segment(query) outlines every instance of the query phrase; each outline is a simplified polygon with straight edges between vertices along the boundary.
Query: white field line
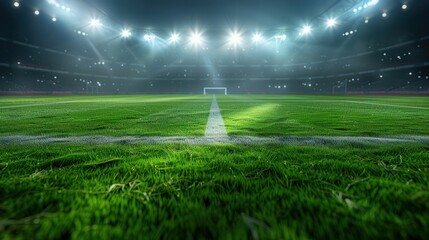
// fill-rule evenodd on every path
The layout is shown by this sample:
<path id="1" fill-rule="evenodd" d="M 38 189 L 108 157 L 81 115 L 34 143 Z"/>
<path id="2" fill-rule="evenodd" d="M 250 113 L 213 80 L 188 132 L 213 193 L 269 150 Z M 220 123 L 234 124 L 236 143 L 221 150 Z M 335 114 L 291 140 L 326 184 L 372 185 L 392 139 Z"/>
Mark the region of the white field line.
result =
<path id="1" fill-rule="evenodd" d="M 429 110 L 429 108 L 425 107 L 410 106 L 404 105 L 387 104 L 379 103 L 367 102 L 357 101 L 353 101 L 345 100 L 344 102 L 360 104 L 374 105 L 379 106 L 385 106 L 392 107 L 403 108 L 414 109 Z"/>
<path id="2" fill-rule="evenodd" d="M 7 109 L 20 108 L 27 107 L 39 106 L 54 105 L 63 104 L 84 103 L 161 103 L 165 102 L 184 103 L 195 103 L 208 102 L 208 100 L 165 100 L 159 99 L 161 100 L 72 100 L 68 101 L 52 102 L 41 103 L 29 104 L 22 104 L 6 106 L 0 106 L 0 109 Z"/>
<path id="3" fill-rule="evenodd" d="M 214 95 L 204 137 L 190 137 L 172 136 L 168 137 L 156 136 L 66 136 L 62 137 L 17 135 L 13 136 L 0 136 L 0 145 L 18 145 L 41 144 L 56 144 L 60 143 L 65 144 L 154 144 L 173 143 L 202 145 L 211 144 L 229 144 L 227 143 L 252 145 L 253 144 L 279 144 L 302 145 L 326 145 L 349 144 L 377 144 L 400 143 L 414 143 L 429 144 L 429 136 L 407 136 L 385 137 L 338 136 L 298 136 L 276 137 L 264 137 L 242 136 L 232 137 L 227 134 L 217 101 Z M 103 100 L 99 101 L 83 101 L 73 101 L 55 102 L 40 104 L 34 104 L 20 105 L 1 107 L 0 108 L 8 108 L 70 103 L 83 102 L 103 102 Z M 429 108 L 374 103 L 354 101 L 337 101 L 344 102 L 406 108 L 419 109 L 429 109 Z M 296 100 L 291 102 L 309 102 L 306 100 Z M 156 101 L 144 101 L 135 101 L 136 102 L 158 102 Z M 316 102 L 318 100 L 310 100 Z M 133 101 L 126 101 L 127 102 L 135 102 Z"/>
<path id="4" fill-rule="evenodd" d="M 12 109 L 17 108 L 34 107 L 39 106 L 56 105 L 62 104 L 85 103 L 162 103 L 166 102 L 183 103 L 194 103 L 207 102 L 210 100 L 174 100 L 170 99 L 148 100 L 123 100 L 117 99 L 119 100 L 100 99 L 102 100 L 72 100 L 68 101 L 50 102 L 39 103 L 29 104 L 21 104 L 6 106 L 0 106 L 0 109 Z M 272 101 L 251 100 L 247 101 L 247 100 L 225 100 L 222 102 L 240 102 L 249 103 L 253 102 L 257 103 L 270 102 Z M 299 100 L 285 101 L 282 100 L 273 102 L 308 102 L 310 101 L 304 100 Z M 341 101 L 317 100 L 313 100 L 310 102 L 335 102 L 340 103 Z"/>
<path id="5" fill-rule="evenodd" d="M 206 127 L 205 133 L 205 137 L 212 138 L 227 138 L 227 134 L 221 114 L 215 95 L 214 94 L 211 107 Z"/>
<path id="6" fill-rule="evenodd" d="M 0 106 L 0 109 L 7 109 L 20 108 L 27 107 L 40 106 L 53 105 L 64 104 L 73 103 L 73 101 L 63 101 L 59 102 L 51 102 L 35 104 L 22 104 L 18 105 L 4 106 Z"/>
<path id="7" fill-rule="evenodd" d="M 387 137 L 370 137 L 348 136 L 300 136 L 278 137 L 255 137 L 249 136 L 233 137 L 229 136 L 225 137 L 187 137 L 173 136 L 169 137 L 151 136 L 144 137 L 144 136 L 80 136 L 53 137 L 51 136 L 29 136 L 18 135 L 14 136 L 0 136 L 0 145 L 33 145 L 56 144 L 155 144 L 172 143 L 200 145 L 215 144 L 239 144 L 244 145 L 267 144 L 302 145 L 343 145 L 366 144 L 381 144 L 408 143 L 429 144 L 429 136 L 409 136 Z"/>
<path id="8" fill-rule="evenodd" d="M 150 103 L 173 102 L 188 103 L 197 102 L 207 102 L 207 100 L 177 100 L 169 99 L 147 100 L 127 100 L 117 99 L 119 100 L 111 99 L 100 99 L 98 100 L 74 100 L 66 101 L 52 102 L 29 104 L 25 104 L 5 106 L 0 106 L 0 109 L 9 109 L 29 107 L 37 106 L 56 105 L 61 104 L 84 103 L 101 103 L 105 102 L 114 103 Z M 222 100 L 222 102 L 226 102 L 231 103 L 235 102 L 240 103 L 240 102 L 247 103 L 262 103 L 266 102 L 275 103 L 312 103 L 310 102 L 319 103 L 347 103 L 362 104 L 379 106 L 383 106 L 412 109 L 429 110 L 429 108 L 425 107 L 412 106 L 402 105 L 388 104 L 368 102 L 361 101 L 345 100 L 277 100 Z"/>

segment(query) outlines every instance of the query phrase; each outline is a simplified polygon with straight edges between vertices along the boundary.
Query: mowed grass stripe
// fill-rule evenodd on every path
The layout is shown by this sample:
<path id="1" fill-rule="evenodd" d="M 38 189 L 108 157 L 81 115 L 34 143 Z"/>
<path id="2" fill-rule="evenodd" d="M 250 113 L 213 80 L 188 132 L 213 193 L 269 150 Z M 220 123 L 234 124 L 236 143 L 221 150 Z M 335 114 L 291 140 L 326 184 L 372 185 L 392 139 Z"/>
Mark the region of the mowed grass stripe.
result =
<path id="1" fill-rule="evenodd" d="M 219 100 L 219 103 L 227 130 L 230 135 L 237 136 L 330 136 L 368 136 L 429 135 L 429 110 L 404 106 L 386 106 L 382 103 L 366 104 L 349 103 L 346 97 L 344 100 L 337 99 L 338 102 L 311 102 L 298 100 L 294 100 L 287 102 L 279 102 L 267 100 L 262 102 L 231 102 Z M 426 101 L 428 98 L 417 98 L 421 101 Z"/>
<path id="2" fill-rule="evenodd" d="M 104 102 L 136 102 L 134 103 L 143 102 L 172 102 L 203 101 L 211 101 L 211 98 L 208 96 L 194 95 L 65 95 L 59 96 L 0 96 L 0 108 L 15 107 L 20 107 L 28 105 L 57 104 L 67 103 Z"/>
<path id="3" fill-rule="evenodd" d="M 181 101 L 183 102 L 76 102 L 65 105 L 34 106 L 30 108 L 25 108 L 3 109 L 0 118 L 0 135 L 45 135 L 58 136 L 97 135 L 118 136 L 139 135 L 144 136 L 148 135 L 153 136 L 203 136 L 210 107 L 210 101 L 204 102 Z"/>
<path id="4" fill-rule="evenodd" d="M 35 97 L 33 103 L 29 97 L 0 97 L 0 107 L 4 107 L 0 116 L 0 135 L 41 135 L 62 136 L 95 135 L 118 136 L 138 135 L 147 136 L 203 136 L 211 100 L 211 96 L 175 95 L 155 96 L 81 96 Z M 235 136 L 366 136 L 429 135 L 429 112 L 425 109 L 429 104 L 426 97 L 373 97 L 307 96 L 228 95 L 230 96 L 218 96 L 219 105 L 228 133 Z"/>
<path id="5" fill-rule="evenodd" d="M 346 101 L 358 101 L 372 103 L 387 104 L 403 106 L 418 107 L 429 108 L 429 102 L 427 96 L 362 96 L 356 95 L 341 96 L 319 95 L 230 95 L 226 96 L 218 96 L 218 102 L 235 102 L 233 101 L 242 102 L 309 102 L 336 102 L 338 103 Z"/>
<path id="6" fill-rule="evenodd" d="M 392 107 L 407 108 L 414 109 L 429 110 L 429 108 L 425 107 L 412 106 L 400 105 L 391 104 L 379 103 L 370 102 L 354 101 L 347 101 L 345 102 L 360 104 L 364 104 L 380 106 Z"/>

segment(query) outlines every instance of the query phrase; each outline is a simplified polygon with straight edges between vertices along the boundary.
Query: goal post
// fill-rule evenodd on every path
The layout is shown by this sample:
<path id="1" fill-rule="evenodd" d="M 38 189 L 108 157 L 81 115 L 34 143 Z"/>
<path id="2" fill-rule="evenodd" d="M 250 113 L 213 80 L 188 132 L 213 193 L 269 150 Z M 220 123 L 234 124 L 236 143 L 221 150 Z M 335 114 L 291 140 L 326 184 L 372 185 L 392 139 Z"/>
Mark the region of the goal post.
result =
<path id="1" fill-rule="evenodd" d="M 204 90 L 204 95 L 210 94 L 207 92 L 216 92 L 213 94 L 216 94 L 218 92 L 223 92 L 224 95 L 227 95 L 227 88 L 225 87 L 205 87 Z"/>

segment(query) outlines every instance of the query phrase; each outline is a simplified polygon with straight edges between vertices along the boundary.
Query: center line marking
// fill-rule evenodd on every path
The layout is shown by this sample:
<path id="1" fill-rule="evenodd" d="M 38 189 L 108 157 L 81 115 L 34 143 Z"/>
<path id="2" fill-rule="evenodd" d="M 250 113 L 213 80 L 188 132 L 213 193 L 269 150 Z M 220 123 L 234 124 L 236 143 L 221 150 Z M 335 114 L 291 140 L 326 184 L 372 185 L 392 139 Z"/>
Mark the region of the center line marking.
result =
<path id="1" fill-rule="evenodd" d="M 221 114 L 216 98 L 216 96 L 213 96 L 212 104 L 211 107 L 206 127 L 205 136 L 205 137 L 214 138 L 228 138 L 227 134 Z"/>

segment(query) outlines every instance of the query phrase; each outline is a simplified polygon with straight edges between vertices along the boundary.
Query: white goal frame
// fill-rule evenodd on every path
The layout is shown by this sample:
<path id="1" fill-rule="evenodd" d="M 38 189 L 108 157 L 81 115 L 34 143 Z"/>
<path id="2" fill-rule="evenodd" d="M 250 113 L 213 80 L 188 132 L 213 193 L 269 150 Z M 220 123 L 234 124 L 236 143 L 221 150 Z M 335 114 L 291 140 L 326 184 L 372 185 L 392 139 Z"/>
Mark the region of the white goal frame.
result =
<path id="1" fill-rule="evenodd" d="M 207 90 L 224 90 L 225 92 L 224 96 L 225 95 L 227 95 L 227 88 L 225 87 L 205 87 L 204 90 L 204 95 L 207 95 Z"/>

